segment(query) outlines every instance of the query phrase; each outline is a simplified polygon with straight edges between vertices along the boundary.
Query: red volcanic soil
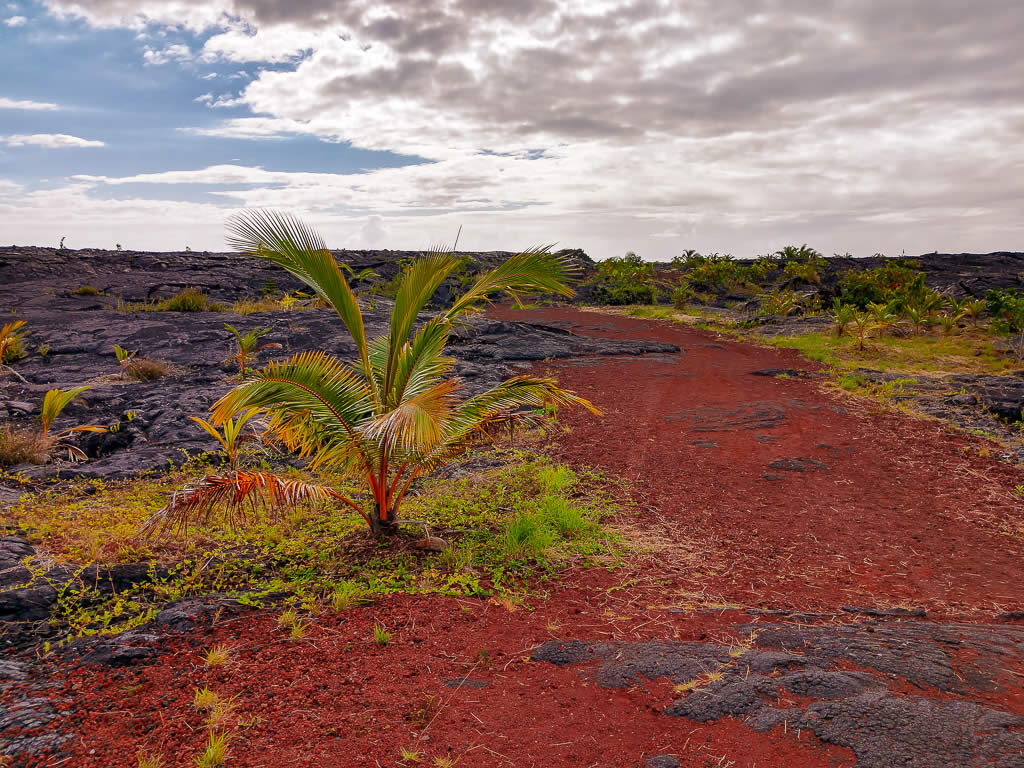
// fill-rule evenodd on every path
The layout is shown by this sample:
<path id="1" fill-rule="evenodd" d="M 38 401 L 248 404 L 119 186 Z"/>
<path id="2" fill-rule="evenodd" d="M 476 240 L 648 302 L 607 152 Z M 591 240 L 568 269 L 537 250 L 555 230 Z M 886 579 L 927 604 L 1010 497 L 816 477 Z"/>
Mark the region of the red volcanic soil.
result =
<path id="1" fill-rule="evenodd" d="M 1024 551 L 1019 498 L 1013 488 L 1021 482 L 1020 470 L 977 455 L 984 444 L 933 421 L 919 420 L 825 390 L 817 377 L 776 378 L 751 374 L 766 369 L 818 370 L 819 366 L 794 352 L 733 343 L 708 332 L 647 320 L 566 309 L 513 310 L 502 306 L 492 313 L 498 318 L 556 325 L 582 335 L 660 340 L 680 345 L 682 354 L 559 361 L 544 365 L 564 386 L 590 398 L 605 414 L 600 420 L 578 412 L 560 419 L 572 430 L 555 448 L 564 458 L 598 467 L 629 480 L 667 534 L 693 541 L 704 562 L 699 577 L 680 563 L 666 563 L 667 570 L 680 567 L 679 586 L 697 579 L 701 591 L 746 606 L 832 609 L 844 606 L 916 605 L 928 608 L 930 614 L 999 613 L 1024 608 Z"/>
<path id="2" fill-rule="evenodd" d="M 797 609 L 835 614 L 830 623 L 863 620 L 842 607 L 925 607 L 930 617 L 989 622 L 999 613 L 1023 608 L 1024 561 L 1013 489 L 1020 480 L 1016 469 L 977 456 L 981 443 L 941 427 L 825 391 L 819 378 L 751 375 L 767 368 L 815 369 L 796 354 L 735 343 L 703 331 L 571 309 L 495 310 L 493 317 L 556 325 L 582 335 L 665 340 L 683 348 L 679 354 L 556 361 L 536 366 L 594 402 L 605 415 L 558 414 L 567 430 L 551 448 L 568 461 L 596 467 L 631 484 L 638 510 L 618 521 L 654 550 L 630 568 L 568 572 L 548 594 L 515 611 L 492 601 L 399 595 L 341 614 L 316 616 L 305 639 L 290 641 L 267 612 L 233 618 L 173 639 L 157 663 L 120 669 L 52 662 L 44 694 L 63 715 L 43 731 L 71 736 L 58 753 L 39 752 L 33 765 L 134 766 L 136 750 L 162 755 L 168 768 L 193 765 L 207 737 L 202 715 L 192 707 L 193 690 L 206 685 L 233 702 L 229 767 L 423 765 L 585 767 L 642 766 L 652 755 L 672 755 L 684 766 L 834 768 L 858 764 L 853 751 L 780 726 L 759 734 L 732 715 L 710 722 L 666 716 L 662 709 L 680 697 L 664 677 L 614 689 L 597 684 L 594 662 L 564 666 L 529 660 L 532 649 L 550 640 L 741 643 L 757 621 L 786 621 L 786 617 L 737 609 Z M 971 691 L 970 698 L 1010 712 L 1024 713 L 1020 686 L 1001 683 Z M 228 665 L 210 670 L 201 661 L 201 651 L 219 641 L 235 649 Z M 950 697 L 893 676 L 893 692 Z M 383 648 L 372 642 L 375 621 L 392 630 L 392 642 Z M 401 759 L 401 748 L 418 750 L 420 762 Z"/>

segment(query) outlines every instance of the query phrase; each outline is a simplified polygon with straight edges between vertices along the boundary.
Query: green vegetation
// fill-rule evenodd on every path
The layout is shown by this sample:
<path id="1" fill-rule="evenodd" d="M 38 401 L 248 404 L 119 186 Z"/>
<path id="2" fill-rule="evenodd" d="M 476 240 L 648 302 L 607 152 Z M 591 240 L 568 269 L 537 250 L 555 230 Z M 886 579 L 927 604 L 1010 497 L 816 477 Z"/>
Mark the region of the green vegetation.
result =
<path id="1" fill-rule="evenodd" d="M 14 505 L 9 517 L 45 552 L 37 563 L 29 562 L 35 584 L 43 583 L 44 566 L 52 558 L 80 565 L 151 561 L 151 579 L 111 595 L 75 581 L 53 585 L 61 592 L 51 623 L 63 637 L 121 632 L 151 619 L 168 601 L 214 593 L 224 594 L 251 605 L 283 605 L 282 628 L 289 632 L 308 623 L 299 617 L 322 610 L 346 611 L 390 593 L 436 593 L 461 596 L 502 595 L 517 599 L 570 564 L 614 565 L 625 551 L 619 537 L 600 524 L 613 510 L 607 482 L 590 472 L 577 473 L 541 455 L 517 448 L 490 453 L 501 465 L 456 479 L 423 478 L 406 502 L 405 513 L 420 523 L 403 525 L 402 534 L 378 539 L 366 537 L 361 516 L 326 502 L 298 504 L 280 519 L 263 516 L 244 529 L 226 529 L 219 525 L 191 525 L 187 535 L 154 540 L 139 536 L 139 527 L 173 488 L 202 478 L 210 468 L 198 459 L 168 474 L 109 483 L 79 480 L 69 489 L 32 491 Z M 425 528 L 449 542 L 440 554 L 415 550 L 410 544 Z M 325 478 L 349 494 L 356 489 L 337 476 Z M 529 535 L 522 536 L 522 518 L 528 519 Z M 291 469 L 294 479 L 305 482 L 306 475 Z"/>
<path id="2" fill-rule="evenodd" d="M 178 493 L 148 522 L 147 531 L 183 527 L 196 518 L 208 523 L 222 505 L 230 522 L 243 524 L 260 506 L 277 515 L 305 501 L 333 500 L 360 514 L 374 533 L 393 532 L 397 526 L 398 511 L 414 481 L 466 452 L 472 444 L 498 428 L 541 422 L 550 408 L 578 405 L 597 412 L 588 402 L 545 378 L 520 375 L 472 398 L 457 399 L 458 381 L 449 377 L 454 361 L 443 354 L 453 326 L 466 312 L 495 292 L 528 293 L 543 291 L 572 295 L 566 284 L 570 271 L 567 261 L 539 249 L 518 254 L 490 272 L 481 273 L 449 309 L 438 314 L 413 332 L 418 313 L 462 261 L 450 253 L 432 252 L 405 271 L 395 298 L 388 334 L 367 340 L 361 309 L 345 277 L 318 235 L 293 217 L 265 211 L 251 211 L 238 215 L 230 221 L 231 243 L 237 250 L 274 263 L 305 282 L 337 313 L 356 344 L 358 362 L 349 365 L 324 352 L 306 352 L 262 369 L 222 398 L 213 408 L 213 426 L 224 424 L 240 412 L 256 408 L 267 413 L 267 432 L 310 460 L 312 469 L 332 471 L 356 480 L 374 499 L 368 511 L 351 495 L 331 488 L 235 469 L 225 475 L 207 477 Z"/>
<path id="3" fill-rule="evenodd" d="M 239 366 L 239 379 L 243 378 L 250 371 L 249 364 L 255 357 L 258 352 L 267 349 L 280 349 L 282 344 L 271 342 L 257 345 L 260 338 L 270 332 L 270 329 L 255 329 L 243 334 L 230 324 L 225 324 L 225 329 L 231 332 L 235 338 L 236 344 L 236 351 L 234 357 Z"/>
<path id="4" fill-rule="evenodd" d="M 127 302 L 119 298 L 115 307 L 116 311 L 131 311 L 200 312 L 206 311 L 215 312 L 229 311 L 226 306 L 210 299 L 208 295 L 193 287 L 187 287 L 176 295 L 160 301 Z"/>
<path id="5" fill-rule="evenodd" d="M 23 344 L 24 333 L 21 329 L 26 325 L 26 321 L 19 320 L 6 323 L 0 330 L 0 367 L 6 366 L 26 356 Z"/>
<path id="6" fill-rule="evenodd" d="M 594 296 L 598 303 L 612 305 L 653 304 L 657 303 L 658 290 L 655 284 L 656 274 L 654 266 L 632 252 L 628 252 L 624 257 L 613 257 L 599 263 L 596 276 L 591 282 L 594 287 Z"/>
<path id="7" fill-rule="evenodd" d="M 101 290 L 89 285 L 84 285 L 70 291 L 71 295 L 86 296 L 98 296 L 105 295 Z"/>
<path id="8" fill-rule="evenodd" d="M 39 428 L 16 428 L 10 424 L 0 426 L 0 466 L 10 466 L 20 463 L 46 463 L 54 454 L 63 453 L 70 461 L 84 461 L 87 457 L 79 448 L 67 441 L 75 434 L 81 432 L 107 432 L 109 428 L 97 425 L 85 425 L 68 428 L 58 433 L 51 432 L 53 423 L 67 406 L 91 387 L 83 386 L 66 391 L 56 388 L 45 393 L 41 408 Z"/>

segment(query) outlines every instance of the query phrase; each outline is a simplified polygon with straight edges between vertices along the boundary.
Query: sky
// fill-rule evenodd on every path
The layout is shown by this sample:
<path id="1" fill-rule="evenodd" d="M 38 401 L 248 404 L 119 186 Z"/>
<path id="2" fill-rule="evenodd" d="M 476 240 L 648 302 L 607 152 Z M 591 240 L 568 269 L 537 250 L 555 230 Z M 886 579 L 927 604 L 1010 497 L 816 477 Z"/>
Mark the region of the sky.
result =
<path id="1" fill-rule="evenodd" d="M 292 211 L 318 229 L 332 248 L 415 249 L 452 241 L 461 226 L 460 249 L 509 251 L 547 244 L 584 249 L 596 260 L 634 251 L 647 259 L 667 260 L 687 249 L 746 257 L 806 243 L 827 254 L 1024 251 L 1024 4 L 1010 0 L 483 0 L 0 0 L 0 244 L 38 245 L 156 250 L 225 250 L 224 219 L 244 207 Z"/>

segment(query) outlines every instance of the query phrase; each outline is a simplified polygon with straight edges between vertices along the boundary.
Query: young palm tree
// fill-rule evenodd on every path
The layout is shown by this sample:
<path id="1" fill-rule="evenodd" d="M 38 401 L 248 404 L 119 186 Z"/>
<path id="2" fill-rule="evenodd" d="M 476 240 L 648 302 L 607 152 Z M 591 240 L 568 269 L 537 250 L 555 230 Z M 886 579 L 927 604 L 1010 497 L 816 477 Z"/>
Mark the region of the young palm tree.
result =
<path id="1" fill-rule="evenodd" d="M 396 292 L 388 333 L 368 340 L 362 314 L 350 284 L 319 236 L 295 217 L 270 211 L 245 211 L 229 219 L 229 244 L 238 251 L 270 261 L 302 280 L 341 318 L 356 346 L 356 361 L 344 362 L 323 351 L 303 352 L 285 361 L 269 363 L 218 401 L 212 409 L 214 425 L 227 423 L 237 412 L 258 409 L 266 413 L 270 433 L 311 460 L 311 467 L 340 471 L 359 479 L 372 497 L 371 509 L 331 489 L 242 470 L 208 478 L 182 490 L 146 524 L 150 532 L 162 527 L 182 527 L 195 519 L 210 520 L 217 505 L 224 504 L 233 522 L 262 505 L 270 511 L 306 500 L 335 499 L 362 515 L 374 533 L 394 531 L 400 506 L 413 481 L 452 460 L 496 427 L 537 420 L 544 407 L 578 405 L 599 413 L 587 400 L 558 387 L 553 379 L 525 376 L 514 377 L 479 395 L 459 399 L 460 380 L 449 377 L 455 360 L 443 354 L 453 326 L 468 310 L 495 292 L 520 293 L 550 292 L 573 295 L 566 283 L 572 272 L 568 262 L 540 248 L 520 253 L 493 270 L 479 275 L 474 284 L 449 308 L 416 327 L 416 319 L 441 283 L 460 263 L 453 253 L 433 252 L 407 269 Z"/>

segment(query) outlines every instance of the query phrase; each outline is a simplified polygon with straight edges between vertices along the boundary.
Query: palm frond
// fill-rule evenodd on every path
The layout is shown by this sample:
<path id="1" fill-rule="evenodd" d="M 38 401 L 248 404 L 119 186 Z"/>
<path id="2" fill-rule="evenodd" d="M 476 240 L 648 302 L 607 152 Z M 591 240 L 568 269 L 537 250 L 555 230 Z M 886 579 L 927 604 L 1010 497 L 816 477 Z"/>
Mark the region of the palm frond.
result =
<path id="1" fill-rule="evenodd" d="M 450 372 L 454 364 L 454 359 L 443 355 L 450 336 L 450 324 L 444 317 L 435 317 L 421 327 L 412 342 L 404 344 L 399 350 L 396 360 L 394 377 L 388 400 L 389 404 L 401 403 L 405 398 L 415 396 L 432 386 L 437 380 Z"/>
<path id="2" fill-rule="evenodd" d="M 348 434 L 369 414 L 371 402 L 370 392 L 365 380 L 346 364 L 323 351 L 309 351 L 297 354 L 285 361 L 273 361 L 220 399 L 213 407 L 213 424 L 220 425 L 239 411 L 252 408 L 266 409 L 278 413 L 294 413 L 307 414 L 319 420 L 327 431 L 335 430 Z"/>
<path id="3" fill-rule="evenodd" d="M 361 359 L 366 364 L 367 345 L 362 314 L 355 296 L 337 263 L 318 234 L 293 215 L 270 210 L 254 209 L 244 211 L 229 218 L 227 225 L 229 232 L 228 243 L 234 249 L 277 264 L 304 282 L 335 310 L 346 326 L 356 345 Z"/>
<path id="4" fill-rule="evenodd" d="M 580 406 L 597 415 L 601 415 L 600 411 L 587 400 L 570 391 L 560 388 L 554 379 L 526 376 L 510 378 L 486 392 L 466 400 L 453 413 L 448 441 L 458 444 L 499 424 L 507 424 L 514 421 L 536 420 L 538 415 L 530 409 L 543 409 L 547 407 Z"/>
<path id="5" fill-rule="evenodd" d="M 91 385 L 85 385 L 64 391 L 58 388 L 47 391 L 44 397 L 41 409 L 42 433 L 47 435 L 53 422 L 68 405 L 84 392 L 91 388 Z"/>
<path id="6" fill-rule="evenodd" d="M 569 257 L 552 254 L 546 246 L 528 250 L 511 257 L 495 269 L 480 275 L 471 288 L 456 301 L 445 315 L 452 319 L 463 313 L 478 301 L 486 301 L 489 294 L 496 292 L 506 292 L 514 294 L 529 293 L 554 293 L 569 297 L 575 293 L 567 284 L 577 271 Z"/>
<path id="7" fill-rule="evenodd" d="M 429 389 L 405 400 L 387 413 L 367 424 L 363 431 L 368 439 L 382 444 L 387 452 L 397 447 L 404 451 L 427 452 L 444 439 L 445 428 L 455 404 L 452 397 L 459 386 L 458 379 L 447 379 L 439 382 Z"/>
<path id="8" fill-rule="evenodd" d="M 231 527 L 237 529 L 253 522 L 262 509 L 271 518 L 279 517 L 281 513 L 305 502 L 320 502 L 331 499 L 341 501 L 359 513 L 369 522 L 368 517 L 350 500 L 328 487 L 261 472 L 234 471 L 223 475 L 208 476 L 173 493 L 169 502 L 145 523 L 140 532 L 145 536 L 170 530 L 185 531 L 190 524 L 211 524 L 221 518 Z"/>
<path id="9" fill-rule="evenodd" d="M 389 347 L 386 371 L 384 377 L 384 393 L 390 393 L 394 380 L 398 358 L 403 345 L 408 343 L 416 318 L 441 284 L 459 264 L 459 259 L 451 252 L 433 251 L 410 267 L 404 276 L 396 295 L 391 317 L 389 335 Z"/>

